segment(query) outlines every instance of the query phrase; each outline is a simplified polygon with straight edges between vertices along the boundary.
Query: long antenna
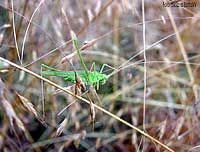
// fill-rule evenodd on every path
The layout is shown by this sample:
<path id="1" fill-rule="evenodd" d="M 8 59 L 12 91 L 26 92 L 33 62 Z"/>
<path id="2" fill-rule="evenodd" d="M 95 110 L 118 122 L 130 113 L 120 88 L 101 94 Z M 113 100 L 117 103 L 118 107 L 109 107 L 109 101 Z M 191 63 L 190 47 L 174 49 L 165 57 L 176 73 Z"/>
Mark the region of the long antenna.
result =
<path id="1" fill-rule="evenodd" d="M 74 46 L 77 52 L 82 65 L 87 76 L 89 75 L 89 71 L 84 61 L 80 52 L 80 50 L 78 44 L 78 40 L 74 32 L 71 30 L 71 35 L 73 43 Z"/>

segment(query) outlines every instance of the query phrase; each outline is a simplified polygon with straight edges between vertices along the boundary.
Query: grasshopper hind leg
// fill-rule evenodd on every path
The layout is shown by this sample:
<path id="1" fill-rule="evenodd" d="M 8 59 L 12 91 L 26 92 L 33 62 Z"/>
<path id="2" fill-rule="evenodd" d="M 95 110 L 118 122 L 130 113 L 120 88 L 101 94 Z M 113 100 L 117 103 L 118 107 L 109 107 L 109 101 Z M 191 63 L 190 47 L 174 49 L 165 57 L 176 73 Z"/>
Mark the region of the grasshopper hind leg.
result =
<path id="1" fill-rule="evenodd" d="M 78 89 L 80 89 L 82 93 L 83 92 L 87 92 L 85 91 L 87 90 L 85 86 L 82 82 L 76 71 L 74 71 L 75 75 L 75 82 L 76 80 L 75 87 L 75 95 L 77 95 L 78 91 Z"/>

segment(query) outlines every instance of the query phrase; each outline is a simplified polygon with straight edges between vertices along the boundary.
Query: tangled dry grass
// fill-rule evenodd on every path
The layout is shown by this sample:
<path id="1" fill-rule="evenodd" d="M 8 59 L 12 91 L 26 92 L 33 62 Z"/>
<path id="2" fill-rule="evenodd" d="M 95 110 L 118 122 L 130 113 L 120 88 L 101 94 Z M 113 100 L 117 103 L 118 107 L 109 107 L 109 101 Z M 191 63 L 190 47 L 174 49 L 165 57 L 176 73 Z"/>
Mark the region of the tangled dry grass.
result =
<path id="1" fill-rule="evenodd" d="M 1 0 L 0 5 L 0 102 L 0 145 L 1 151 L 38 151 L 67 151 L 128 151 L 132 152 L 139 151 L 189 151 L 193 152 L 200 151 L 199 134 L 200 129 L 199 120 L 200 99 L 199 92 L 200 73 L 199 54 L 199 31 L 200 25 L 199 4 L 197 0 L 190 1 L 197 5 L 190 7 L 164 7 L 163 3 L 167 3 L 169 1 L 131 0 L 60 0 L 55 1 L 39 0 L 30 1 L 26 0 Z M 77 34 L 83 57 L 89 68 L 95 60 L 98 72 L 102 64 L 106 63 L 114 68 L 107 68 L 103 72 L 110 76 L 106 83 L 97 90 L 86 87 L 89 91 L 85 93 L 74 94 L 74 84 L 65 81 L 60 77 L 41 77 L 41 64 L 45 64 L 63 71 L 84 70 L 80 60 L 73 46 L 70 34 L 71 29 Z M 96 121 L 91 125 L 91 117 Z M 189 1 L 180 0 L 179 4 Z"/>

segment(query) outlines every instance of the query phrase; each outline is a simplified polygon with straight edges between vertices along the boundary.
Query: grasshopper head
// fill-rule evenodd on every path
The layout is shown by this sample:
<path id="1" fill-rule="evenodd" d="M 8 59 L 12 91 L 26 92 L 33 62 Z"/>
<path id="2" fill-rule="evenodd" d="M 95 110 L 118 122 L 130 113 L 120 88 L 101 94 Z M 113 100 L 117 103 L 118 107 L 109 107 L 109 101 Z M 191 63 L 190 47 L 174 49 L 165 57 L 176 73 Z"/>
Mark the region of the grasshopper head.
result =
<path id="1" fill-rule="evenodd" d="M 105 84 L 108 78 L 109 77 L 105 74 L 101 74 L 103 73 L 99 74 L 98 78 L 101 85 L 102 83 L 102 85 Z"/>

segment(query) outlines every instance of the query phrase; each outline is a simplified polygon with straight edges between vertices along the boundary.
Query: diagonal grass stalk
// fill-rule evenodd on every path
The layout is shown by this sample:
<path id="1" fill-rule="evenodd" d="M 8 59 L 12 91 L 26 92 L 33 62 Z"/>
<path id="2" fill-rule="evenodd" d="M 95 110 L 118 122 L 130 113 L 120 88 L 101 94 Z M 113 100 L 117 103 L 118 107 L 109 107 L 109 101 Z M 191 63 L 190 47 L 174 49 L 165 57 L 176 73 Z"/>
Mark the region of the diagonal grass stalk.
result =
<path id="1" fill-rule="evenodd" d="M 51 81 L 50 80 L 43 77 L 27 69 L 12 62 L 8 60 L 1 57 L 0 56 L 0 61 L 1 59 L 4 63 L 5 62 L 18 69 L 28 73 L 33 76 L 48 83 L 53 86 L 73 96 L 78 99 L 87 103 L 90 104 L 90 103 L 91 102 L 86 99 L 80 96 L 76 95 L 73 93 L 65 89 L 59 85 Z M 171 152 L 174 152 L 174 150 L 173 150 L 166 145 L 161 142 L 148 134 L 136 127 L 124 120 L 114 114 L 99 106 L 95 104 L 94 103 L 94 107 L 99 110 L 103 112 L 113 118 L 117 120 L 125 125 L 130 127 L 131 128 L 135 130 L 141 134 L 145 136 L 154 142 L 158 144 L 167 150 Z"/>

